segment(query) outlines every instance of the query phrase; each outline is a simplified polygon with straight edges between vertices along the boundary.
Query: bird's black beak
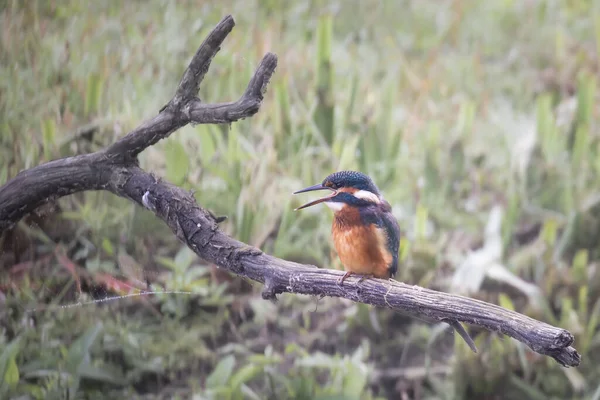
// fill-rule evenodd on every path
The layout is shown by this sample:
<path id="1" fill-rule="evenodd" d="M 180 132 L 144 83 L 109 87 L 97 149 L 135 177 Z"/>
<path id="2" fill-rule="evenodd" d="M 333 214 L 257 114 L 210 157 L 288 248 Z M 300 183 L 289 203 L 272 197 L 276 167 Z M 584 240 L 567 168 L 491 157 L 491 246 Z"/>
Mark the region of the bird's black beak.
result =
<path id="1" fill-rule="evenodd" d="M 321 184 L 317 184 L 312 186 L 299 190 L 292 194 L 306 193 L 305 192 L 321 190 L 330 190 L 332 193 L 329 195 L 319 199 L 312 201 L 301 206 L 294 210 L 299 210 L 305 208 L 324 202 L 330 199 L 336 195 L 337 191 L 329 187 L 325 186 Z"/>

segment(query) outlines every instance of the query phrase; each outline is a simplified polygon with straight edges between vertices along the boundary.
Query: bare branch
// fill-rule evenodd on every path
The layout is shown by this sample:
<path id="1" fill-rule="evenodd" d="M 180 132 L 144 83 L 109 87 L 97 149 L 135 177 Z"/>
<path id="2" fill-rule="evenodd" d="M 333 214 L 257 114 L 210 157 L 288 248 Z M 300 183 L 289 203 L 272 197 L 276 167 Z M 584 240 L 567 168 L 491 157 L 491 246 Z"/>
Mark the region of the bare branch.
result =
<path id="1" fill-rule="evenodd" d="M 14 178 L 8 181 L 4 186 L 0 187 L 0 234 L 24 216 L 45 203 L 66 195 L 87 190 L 97 190 L 104 189 L 108 184 L 110 170 L 101 169 L 98 162 L 100 158 L 98 153 L 93 153 L 52 161 L 21 172 Z"/>
<path id="2" fill-rule="evenodd" d="M 184 73 L 172 102 L 175 109 L 183 102 L 188 101 L 196 96 L 201 83 L 210 66 L 211 61 L 219 50 L 221 45 L 226 37 L 231 31 L 235 25 L 234 19 L 230 16 L 226 16 L 213 30 L 201 45 Z"/>
<path id="3" fill-rule="evenodd" d="M 163 107 L 158 116 L 142 125 L 106 149 L 106 154 L 110 157 L 125 158 L 132 161 L 143 150 L 166 138 L 173 132 L 189 123 L 206 124 L 231 123 L 253 115 L 259 110 L 266 87 L 277 65 L 277 57 L 271 53 L 267 53 L 259 65 L 245 92 L 239 100 L 235 102 L 216 104 L 204 104 L 197 96 L 199 85 L 209 68 L 211 61 L 219 50 L 220 46 L 235 24 L 232 16 L 226 16 L 217 26 L 202 44 L 192 59 L 181 80 L 174 97 L 167 105 Z"/>
<path id="4" fill-rule="evenodd" d="M 173 185 L 156 180 L 139 168 L 131 168 L 126 171 L 131 174 L 125 185 L 110 187 L 115 194 L 129 198 L 153 212 L 166 223 L 182 242 L 189 246 L 198 256 L 231 272 L 265 284 L 262 295 L 264 299 L 275 299 L 278 294 L 287 293 L 348 298 L 353 301 L 387 308 L 410 315 L 448 323 L 465 339 L 471 348 L 476 351 L 475 345 L 459 322 L 463 322 L 492 331 L 502 333 L 521 341 L 538 353 L 550 356 L 564 366 L 577 366 L 580 362 L 580 356 L 572 346 L 574 336 L 567 331 L 493 304 L 457 295 L 440 292 L 391 280 L 370 279 L 358 284 L 358 278 L 349 277 L 343 287 L 337 283 L 344 272 L 290 262 L 265 254 L 260 250 L 233 239 L 221 232 L 212 216 L 198 205 L 189 193 Z"/>
<path id="5" fill-rule="evenodd" d="M 243 95 L 237 102 L 217 104 L 203 104 L 196 96 L 198 87 L 219 47 L 234 25 L 233 17 L 228 16 L 221 21 L 200 47 L 183 76 L 173 99 L 152 119 L 146 122 L 106 149 L 99 152 L 56 160 L 22 172 L 0 188 L 0 234 L 25 215 L 46 201 L 84 190 L 106 190 L 135 202 L 153 213 L 167 224 L 176 236 L 200 257 L 230 272 L 264 284 L 263 299 L 275 299 L 278 294 L 287 293 L 348 298 L 353 301 L 383 307 L 414 316 L 447 323 L 459 333 L 472 349 L 476 351 L 473 341 L 460 323 L 462 322 L 505 334 L 522 342 L 538 353 L 551 356 L 563 366 L 578 366 L 581 357 L 572 346 L 574 338 L 570 332 L 489 303 L 392 281 L 373 279 L 361 283 L 350 277 L 342 288 L 337 283 L 342 272 L 289 262 L 265 254 L 260 250 L 231 238 L 218 229 L 218 220 L 208 211 L 199 206 L 189 192 L 158 179 L 138 167 L 136 156 L 142 151 L 188 123 L 230 123 L 253 115 L 259 110 L 265 90 L 277 64 L 277 57 L 273 54 L 265 55 Z"/>
<path id="6" fill-rule="evenodd" d="M 183 110 L 189 122 L 205 124 L 210 123 L 218 124 L 234 122 L 255 114 L 259 110 L 266 87 L 273 73 L 277 63 L 277 57 L 271 53 L 267 53 L 264 57 L 257 69 L 244 94 L 239 100 L 233 103 L 209 104 L 205 104 L 197 99 L 191 101 L 188 108 Z"/>
<path id="7" fill-rule="evenodd" d="M 165 107 L 158 115 L 150 120 L 145 122 L 109 147 L 105 151 L 107 157 L 114 158 L 118 162 L 129 162 L 134 161 L 138 154 L 148 147 L 153 145 L 162 139 L 166 138 L 172 133 L 178 129 L 186 125 L 183 119 Z"/>

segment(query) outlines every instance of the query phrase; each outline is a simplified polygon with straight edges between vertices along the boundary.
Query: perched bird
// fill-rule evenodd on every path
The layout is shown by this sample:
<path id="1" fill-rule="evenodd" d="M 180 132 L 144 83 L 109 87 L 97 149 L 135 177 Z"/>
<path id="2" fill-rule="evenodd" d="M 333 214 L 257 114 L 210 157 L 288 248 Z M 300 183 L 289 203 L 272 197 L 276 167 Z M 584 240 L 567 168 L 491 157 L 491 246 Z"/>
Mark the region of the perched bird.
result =
<path id="1" fill-rule="evenodd" d="M 361 275 L 360 283 L 367 277 L 386 278 L 393 277 L 397 271 L 400 234 L 399 226 L 391 211 L 391 206 L 382 196 L 373 181 L 365 174 L 353 171 L 340 171 L 327 176 L 322 183 L 294 192 L 296 194 L 320 190 L 327 190 L 332 192 L 326 196 L 307 203 L 295 209 L 298 210 L 324 202 L 328 207 L 334 211 L 334 217 L 332 225 L 332 235 L 335 248 L 346 272 L 338 283 L 342 286 L 345 279 L 351 275 Z"/>

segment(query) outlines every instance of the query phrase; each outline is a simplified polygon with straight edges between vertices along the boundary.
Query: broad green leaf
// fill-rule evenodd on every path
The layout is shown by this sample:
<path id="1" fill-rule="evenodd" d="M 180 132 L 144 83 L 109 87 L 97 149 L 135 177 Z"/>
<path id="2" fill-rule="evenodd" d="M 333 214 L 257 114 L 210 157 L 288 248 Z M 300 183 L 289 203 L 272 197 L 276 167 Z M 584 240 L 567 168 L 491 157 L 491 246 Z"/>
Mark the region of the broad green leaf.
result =
<path id="1" fill-rule="evenodd" d="M 337 361 L 333 357 L 319 351 L 296 360 L 296 366 L 309 367 L 331 368 L 337 364 Z"/>
<path id="2" fill-rule="evenodd" d="M 250 381 L 259 374 L 263 370 L 259 366 L 253 365 L 246 365 L 236 372 L 232 377 L 230 383 L 230 387 L 237 388 L 243 384 Z"/>
<path id="3" fill-rule="evenodd" d="M 56 124 L 54 119 L 50 118 L 43 121 L 42 127 L 43 147 L 44 156 L 45 160 L 51 160 L 52 151 L 54 147 L 56 138 Z"/>
<path id="4" fill-rule="evenodd" d="M 9 143 L 13 140 L 13 136 L 11 132 L 10 126 L 7 121 L 3 121 L 0 125 L 0 143 Z"/>
<path id="5" fill-rule="evenodd" d="M 552 109 L 552 99 L 550 95 L 542 95 L 538 98 L 537 105 L 537 128 L 540 139 L 542 149 L 545 159 L 550 163 L 553 161 L 561 150 L 561 141 L 559 137 L 559 133 L 555 123 L 554 115 Z"/>
<path id="6" fill-rule="evenodd" d="M 6 346 L 0 355 L 0 377 L 4 379 L 0 383 L 0 393 L 7 389 L 3 384 L 12 385 L 19 381 L 19 372 L 15 360 L 16 356 L 20 349 L 21 338 L 19 337 L 12 341 Z M 16 382 L 14 382 L 16 373 Z"/>
<path id="7" fill-rule="evenodd" d="M 359 83 L 359 75 L 354 73 L 351 85 L 349 99 L 346 109 L 345 116 L 345 122 L 346 128 L 349 128 L 352 117 L 355 111 L 355 106 L 357 95 Z"/>
<path id="8" fill-rule="evenodd" d="M 114 254 L 114 248 L 110 240 L 111 239 L 109 239 L 105 237 L 102 241 L 102 247 L 105 252 L 110 256 L 113 256 Z"/>
<path id="9" fill-rule="evenodd" d="M 175 185 L 180 185 L 183 183 L 184 179 L 188 172 L 189 165 L 189 161 L 187 153 L 183 145 L 173 137 L 166 146 L 164 146 L 165 159 L 166 163 L 166 175 L 168 180 Z"/>
<path id="10" fill-rule="evenodd" d="M 84 114 L 87 116 L 98 112 L 100 105 L 104 87 L 102 79 L 96 74 L 90 74 L 88 78 L 86 89 L 86 93 L 84 107 Z"/>
<path id="11" fill-rule="evenodd" d="M 426 230 L 428 218 L 429 213 L 427 208 L 422 204 L 418 204 L 415 217 L 415 236 L 418 238 L 424 238 L 426 235 Z"/>
<path id="12" fill-rule="evenodd" d="M 460 135 L 464 137 L 469 136 L 472 130 L 473 124 L 475 120 L 476 106 L 471 100 L 466 100 L 461 103 L 456 127 Z"/>
<path id="13" fill-rule="evenodd" d="M 403 236 L 400 240 L 400 246 L 399 257 L 400 261 L 406 261 L 410 253 L 411 243 L 409 239 Z"/>
<path id="14" fill-rule="evenodd" d="M 509 296 L 504 293 L 500 293 L 499 296 L 499 305 L 504 308 L 514 311 L 515 310 L 514 305 L 512 301 Z"/>
<path id="15" fill-rule="evenodd" d="M 578 311 L 580 320 L 585 322 L 588 318 L 588 298 L 589 298 L 588 294 L 589 290 L 587 285 L 583 285 L 579 288 L 578 299 Z"/>
<path id="16" fill-rule="evenodd" d="M 570 320 L 573 315 L 574 311 L 573 304 L 573 299 L 569 297 L 566 297 L 562 299 L 562 304 L 560 320 L 560 326 L 570 326 Z"/>
<path id="17" fill-rule="evenodd" d="M 530 383 L 523 380 L 515 375 L 510 376 L 510 383 L 523 392 L 524 398 L 535 400 L 546 400 L 548 397 L 541 391 L 536 387 Z"/>
<path id="18" fill-rule="evenodd" d="M 360 395 L 364 390 L 367 383 L 367 379 L 368 377 L 367 372 L 362 369 L 357 365 L 353 363 L 347 363 L 344 371 L 343 372 L 344 375 L 343 392 L 346 396 L 356 396 L 356 398 L 360 398 L 359 394 Z"/>
<path id="19" fill-rule="evenodd" d="M 583 342 L 581 346 L 582 354 L 586 354 L 590 344 L 592 341 L 596 332 L 596 329 L 599 323 L 600 315 L 600 298 L 594 305 L 590 314 L 587 319 L 587 325 L 585 329 L 585 333 L 583 338 Z"/>
<path id="20" fill-rule="evenodd" d="M 578 250 L 573 259 L 572 266 L 572 273 L 574 278 L 578 282 L 583 283 L 587 282 L 587 277 L 588 257 L 589 259 L 588 251 L 585 249 Z"/>
<path id="21" fill-rule="evenodd" d="M 360 138 L 361 137 L 357 135 L 353 135 L 349 140 L 344 141 L 342 152 L 337 170 L 351 170 L 356 169 L 356 151 Z"/>
<path id="22" fill-rule="evenodd" d="M 549 219 L 543 224 L 542 231 L 540 235 L 543 239 L 545 243 L 549 245 L 553 245 L 556 243 L 558 226 L 557 222 L 553 219 Z"/>
<path id="23" fill-rule="evenodd" d="M 13 356 L 8 362 L 6 370 L 4 374 L 4 382 L 10 386 L 12 386 L 16 385 L 19 381 L 19 370 L 14 357 Z"/>
<path id="24" fill-rule="evenodd" d="M 155 259 L 159 264 L 174 271 L 178 271 L 178 266 L 173 259 L 168 258 L 159 256 L 156 256 Z"/>
<path id="25" fill-rule="evenodd" d="M 596 46 L 596 54 L 600 55 L 600 13 L 597 9 L 593 17 L 595 38 Z M 599 399 L 600 397 L 600 387 L 599 385 L 598 394 Z"/>
<path id="26" fill-rule="evenodd" d="M 213 389 L 224 386 L 226 385 L 233 371 L 235 363 L 235 357 L 232 355 L 228 355 L 219 361 L 219 362 L 211 374 L 207 377 L 206 384 L 206 388 Z"/>
<path id="27" fill-rule="evenodd" d="M 77 375 L 81 366 L 89 361 L 89 352 L 91 347 L 94 343 L 98 335 L 102 329 L 102 324 L 99 322 L 91 327 L 70 346 L 67 355 L 67 365 L 68 369 L 72 374 Z"/>
<path id="28" fill-rule="evenodd" d="M 79 376 L 81 377 L 100 382 L 104 382 L 117 385 L 121 385 L 125 384 L 125 380 L 121 377 L 117 375 L 115 371 L 107 369 L 107 367 L 101 368 L 94 366 L 90 364 L 85 364 L 79 367 Z"/>
<path id="29" fill-rule="evenodd" d="M 583 179 L 579 176 L 582 172 L 581 167 L 583 163 L 591 153 L 590 151 L 589 144 L 590 139 L 589 136 L 589 129 L 586 124 L 578 125 L 575 134 L 575 140 L 572 152 L 572 165 L 573 171 L 579 179 Z"/>
<path id="30" fill-rule="evenodd" d="M 179 271 L 185 271 L 192 263 L 197 257 L 195 253 L 190 249 L 186 246 L 182 246 L 175 256 L 174 261 L 175 265 Z"/>
<path id="31" fill-rule="evenodd" d="M 314 120 L 322 135 L 325 139 L 327 144 L 331 146 L 333 142 L 334 132 L 334 115 L 335 111 L 334 107 L 333 82 L 333 66 L 331 61 L 333 28 L 333 20 L 332 16 L 327 14 L 321 17 L 318 24 L 316 37 L 317 43 L 317 58 L 316 94 L 318 99 L 318 105 L 315 111 Z"/>
<path id="32" fill-rule="evenodd" d="M 240 399 L 257 400 L 262 400 L 262 397 L 261 397 L 255 392 L 246 385 L 242 383 L 240 390 L 244 397 L 240 397 Z"/>
<path id="33" fill-rule="evenodd" d="M 216 151 L 216 145 L 213 136 L 212 131 L 205 125 L 199 125 L 195 126 L 200 138 L 200 142 L 199 157 L 201 164 L 210 163 Z"/>
<path id="34" fill-rule="evenodd" d="M 584 125 L 588 125 L 592 123 L 594 111 L 596 92 L 596 86 L 597 82 L 595 76 L 588 74 L 582 74 L 578 80 L 577 103 L 577 123 Z"/>

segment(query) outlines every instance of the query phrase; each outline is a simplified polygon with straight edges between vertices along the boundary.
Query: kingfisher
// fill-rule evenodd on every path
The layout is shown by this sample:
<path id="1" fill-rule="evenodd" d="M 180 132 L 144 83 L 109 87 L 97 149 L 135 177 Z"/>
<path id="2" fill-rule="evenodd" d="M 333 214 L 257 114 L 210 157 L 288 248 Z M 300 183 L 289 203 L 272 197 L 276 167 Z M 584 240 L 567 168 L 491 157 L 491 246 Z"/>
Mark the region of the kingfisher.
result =
<path id="1" fill-rule="evenodd" d="M 384 199 L 379 190 L 369 176 L 357 171 L 339 171 L 328 176 L 320 183 L 297 191 L 292 194 L 323 190 L 331 192 L 323 197 L 305 204 L 294 210 L 300 210 L 324 202 L 334 213 L 332 225 L 332 235 L 335 248 L 346 272 L 337 283 L 342 286 L 345 279 L 352 275 L 360 276 L 359 284 L 365 279 L 374 277 L 389 279 L 396 274 L 398 267 L 398 257 L 400 234 L 398 223 L 392 213 L 390 204 Z"/>

